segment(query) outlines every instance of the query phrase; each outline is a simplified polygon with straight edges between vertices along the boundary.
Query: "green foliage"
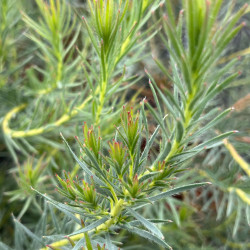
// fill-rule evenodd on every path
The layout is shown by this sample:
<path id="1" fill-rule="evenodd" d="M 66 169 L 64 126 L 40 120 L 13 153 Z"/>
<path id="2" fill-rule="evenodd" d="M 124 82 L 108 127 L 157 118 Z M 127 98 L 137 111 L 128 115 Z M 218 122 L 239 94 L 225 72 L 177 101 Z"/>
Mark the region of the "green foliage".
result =
<path id="1" fill-rule="evenodd" d="M 16 71 L 24 65 L 30 58 L 21 63 L 23 64 L 18 66 L 18 58 L 17 49 L 15 45 L 20 39 L 20 36 L 15 36 L 20 30 L 20 14 L 18 13 L 18 9 L 16 5 L 15 1 L 2 0 L 0 4 L 0 36 L 1 34 L 0 43 L 0 89 L 6 84 L 8 79 L 11 78 L 15 80 L 17 79 Z M 20 6 L 20 3 L 16 4 Z"/>
<path id="2" fill-rule="evenodd" d="M 0 248 L 10 249 L 9 245 L 15 249 L 109 249 L 163 249 L 172 247 L 178 249 L 217 249 L 223 246 L 232 249 L 248 249 L 249 220 L 249 179 L 248 148 L 249 137 L 248 118 L 247 71 L 248 59 L 236 60 L 237 56 L 249 54 L 249 49 L 239 51 L 233 46 L 248 28 L 248 6 L 234 1 L 212 0 L 153 1 L 111 0 L 66 1 L 62 0 L 37 0 L 28 4 L 24 0 L 0 2 L 0 93 L 2 133 L 0 137 L 0 151 L 4 169 L 12 168 L 0 178 L 0 188 L 2 189 L 0 219 L 1 239 Z M 9 219 L 11 212 L 18 215 L 17 219 Z M 151 46 L 153 60 L 149 57 L 150 51 L 145 45 Z M 150 80 L 146 87 L 142 74 Z M 145 96 L 138 106 L 138 97 Z M 60 141 L 60 132 L 66 147 Z M 72 142 L 74 134 L 77 144 Z M 141 66 L 146 67 L 144 75 Z M 149 241 L 145 247 L 144 238 Z M 7 184 L 5 176 L 11 180 Z M 81 133 L 79 128 L 83 124 Z"/>
<path id="3" fill-rule="evenodd" d="M 80 57 L 72 59 L 73 54 L 72 49 L 74 43 L 78 37 L 80 29 L 76 27 L 76 17 L 72 17 L 70 10 L 65 2 L 57 1 L 49 1 L 48 4 L 43 1 L 39 0 L 35 2 L 37 3 L 41 17 L 37 22 L 32 19 L 23 12 L 23 20 L 27 26 L 31 30 L 26 36 L 33 41 L 38 47 L 40 49 L 39 58 L 44 61 L 46 66 L 43 68 L 30 68 L 27 73 L 28 77 L 28 82 L 32 90 L 39 94 L 47 93 L 56 88 L 63 88 L 64 85 L 75 81 L 76 74 L 73 74 L 72 71 L 77 71 L 77 65 L 79 62 Z M 39 80 L 37 79 L 38 72 L 49 72 L 49 74 L 44 74 L 43 81 L 38 84 Z M 73 30 L 75 34 L 73 36 Z M 70 42 L 68 41 L 70 36 Z"/>
<path id="4" fill-rule="evenodd" d="M 100 135 L 96 136 L 93 128 L 88 129 L 86 123 L 83 128 L 83 132 L 85 137 L 83 145 L 77 137 L 82 153 L 82 161 L 75 155 L 64 138 L 65 143 L 85 173 L 85 180 L 73 180 L 70 174 L 64 173 L 65 180 L 58 176 L 57 177 L 60 187 L 57 188 L 58 192 L 72 202 L 65 205 L 54 200 L 46 195 L 43 195 L 37 191 L 51 203 L 77 222 L 80 223 L 75 214 L 79 214 L 84 222 L 85 227 L 73 233 L 69 236 L 73 242 L 77 242 L 83 237 L 83 233 L 91 234 L 91 240 L 94 240 L 96 236 L 105 232 L 111 232 L 120 228 L 147 238 L 152 241 L 162 246 L 170 248 L 167 243 L 163 241 L 163 236 L 159 229 L 151 222 L 140 215 L 135 210 L 142 206 L 147 205 L 165 198 L 171 195 L 196 187 L 202 186 L 209 183 L 199 183 L 192 185 L 184 186 L 163 192 L 164 188 L 169 187 L 170 181 L 177 170 L 173 169 L 166 174 L 163 174 L 158 170 L 148 175 L 146 165 L 142 166 L 142 164 L 147 158 L 140 159 L 141 152 L 140 151 L 141 144 L 138 138 L 143 132 L 142 117 L 138 112 L 135 116 L 131 108 L 128 112 L 124 106 L 121 118 L 122 129 L 118 129 L 119 138 L 126 146 L 129 153 L 122 165 L 117 166 L 117 154 L 113 154 L 110 149 L 108 157 L 103 154 Z M 51 248 L 68 244 L 64 240 L 49 244 Z M 131 224 L 137 221 L 148 231 L 143 230 L 139 227 Z M 149 145 L 143 150 L 150 151 Z M 127 150 L 123 148 L 119 152 Z M 118 146 L 122 145 L 118 142 Z M 88 247 L 86 238 L 86 246 Z"/>
<path id="5" fill-rule="evenodd" d="M 42 211 L 42 210 L 37 202 L 35 197 L 30 189 L 30 186 L 36 187 L 37 189 L 42 190 L 46 190 L 46 186 L 45 183 L 47 182 L 48 184 L 48 176 L 44 175 L 44 170 L 49 159 L 49 158 L 45 161 L 43 156 L 36 162 L 34 162 L 34 157 L 33 159 L 29 158 L 26 160 L 28 161 L 23 164 L 23 166 L 18 166 L 17 173 L 13 173 L 16 181 L 18 185 L 18 189 L 16 190 L 11 191 L 4 193 L 7 195 L 12 197 L 8 200 L 11 202 L 18 200 L 24 200 L 25 202 L 23 208 L 18 217 L 18 219 L 20 219 L 32 203 L 35 205 L 36 209 L 38 208 L 38 210 Z"/>
<path id="6" fill-rule="evenodd" d="M 209 125 L 203 127 L 200 131 L 196 132 L 199 128 L 201 115 L 210 101 L 232 82 L 238 75 L 238 73 L 234 73 L 227 76 L 228 69 L 226 64 L 213 78 L 212 81 L 204 87 L 204 82 L 207 82 L 215 64 L 219 59 L 222 52 L 235 35 L 243 26 L 242 24 L 233 29 L 233 27 L 246 10 L 247 6 L 242 7 L 239 11 L 229 18 L 225 20 L 221 25 L 216 22 L 222 1 L 215 1 L 211 3 L 199 1 L 183 1 L 184 13 L 186 20 L 184 31 L 179 29 L 183 26 L 182 10 L 179 14 L 178 23 L 175 23 L 174 13 L 170 3 L 167 9 L 168 15 L 164 17 L 163 25 L 164 27 L 164 33 L 161 37 L 169 52 L 170 59 L 169 60 L 172 73 L 168 72 L 160 60 L 153 58 L 163 71 L 163 73 L 173 81 L 173 94 L 166 90 L 161 91 L 150 74 L 146 71 L 153 84 L 151 88 L 156 89 L 159 94 L 166 109 L 173 118 L 167 118 L 167 127 L 163 124 L 161 129 L 166 130 L 166 135 L 171 141 L 171 149 L 165 157 L 165 160 L 168 161 L 190 157 L 193 157 L 195 151 L 200 151 L 204 148 L 206 149 L 218 144 L 224 136 L 228 136 L 230 132 L 215 138 L 196 146 L 191 150 L 186 148 L 186 144 L 194 141 L 195 137 L 206 132 L 207 130 L 225 117 L 228 111 L 218 115 Z M 188 43 L 187 47 L 182 40 L 182 32 L 187 37 Z M 162 112 L 158 105 L 158 111 L 161 116 Z M 215 27 L 220 32 L 214 32 Z M 177 34 L 180 30 L 181 34 Z M 200 20 L 198 22 L 193 20 Z"/>

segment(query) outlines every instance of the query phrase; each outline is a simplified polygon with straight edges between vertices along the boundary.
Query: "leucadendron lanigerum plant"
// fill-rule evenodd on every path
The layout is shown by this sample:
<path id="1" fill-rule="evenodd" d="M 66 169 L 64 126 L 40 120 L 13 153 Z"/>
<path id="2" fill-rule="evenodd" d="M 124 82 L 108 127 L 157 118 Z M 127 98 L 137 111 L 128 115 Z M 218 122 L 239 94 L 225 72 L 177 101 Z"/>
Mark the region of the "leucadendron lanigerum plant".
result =
<path id="1" fill-rule="evenodd" d="M 94 249 L 96 245 L 101 243 L 99 237 L 102 236 L 107 239 L 107 234 L 112 234 L 124 229 L 132 233 L 137 234 L 150 240 L 166 248 L 171 248 L 165 241 L 162 233 L 154 223 L 169 223 L 169 220 L 148 220 L 139 214 L 139 209 L 147 205 L 150 205 L 171 195 L 190 189 L 208 184 L 207 182 L 203 183 L 197 183 L 176 188 L 171 188 L 171 181 L 175 178 L 175 174 L 182 170 L 168 164 L 164 161 L 156 161 L 152 166 L 148 165 L 148 157 L 154 142 L 159 132 L 160 127 L 158 125 L 143 149 L 142 146 L 143 134 L 148 133 L 144 106 L 143 102 L 140 111 L 135 112 L 133 108 L 129 108 L 123 107 L 120 126 L 116 128 L 116 135 L 114 139 L 106 145 L 103 144 L 100 131 L 97 132 L 92 126 L 88 127 L 86 123 L 83 126 L 84 141 L 76 137 L 80 147 L 81 157 L 77 157 L 68 144 L 62 134 L 62 137 L 73 156 L 84 172 L 83 177 L 72 178 L 70 173 L 65 172 L 63 177 L 57 176 L 59 185 L 56 189 L 65 199 L 65 204 L 56 201 L 48 196 L 36 191 L 41 195 L 49 202 L 68 215 L 77 223 L 82 227 L 82 228 L 68 235 L 69 239 L 53 242 L 47 246 L 53 249 L 56 249 L 70 243 L 74 243 L 78 246 L 82 246 L 86 245 L 88 249 Z M 110 240 L 110 246 L 115 247 Z"/>
<path id="2" fill-rule="evenodd" d="M 238 76 L 238 72 L 231 73 L 230 71 L 236 60 L 224 65 L 214 73 L 215 66 L 228 44 L 245 24 L 234 27 L 246 10 L 247 5 L 231 16 L 219 17 L 222 1 L 183 0 L 183 9 L 177 17 L 170 0 L 161 3 L 162 9 L 166 6 L 166 14 L 162 13 L 163 32 L 159 33 L 169 54 L 168 62 L 163 64 L 161 58 L 153 57 L 156 63 L 173 85 L 173 91 L 166 88 L 160 89 L 150 72 L 146 70 L 156 105 L 155 109 L 144 98 L 138 111 L 124 106 L 120 116 L 120 122 L 116 127 L 114 139 L 109 142 L 101 139 L 101 131 L 95 127 L 102 123 L 102 112 L 109 96 L 121 82 L 119 80 L 112 86 L 110 80 L 116 68 L 138 39 L 136 32 L 149 19 L 140 19 L 151 1 L 89 1 L 90 14 L 91 18 L 82 18 L 100 64 L 100 69 L 97 73 L 96 86 L 88 76 L 92 72 L 89 65 L 83 70 L 91 90 L 92 110 L 94 127 L 88 127 L 88 122 L 83 125 L 84 139 L 76 137 L 80 150 L 80 158 L 71 148 L 64 137 L 62 137 L 72 155 L 81 168 L 80 176 L 72 177 L 71 173 L 64 172 L 63 176 L 57 175 L 58 184 L 57 191 L 64 201 L 60 202 L 32 188 L 50 203 L 65 214 L 77 226 L 62 239 L 52 235 L 42 238 L 41 243 L 47 249 L 77 249 L 81 248 L 94 249 L 115 249 L 122 243 L 114 241 L 113 235 L 126 231 L 143 237 L 162 247 L 171 249 L 156 223 L 169 223 L 169 220 L 149 219 L 142 216 L 140 212 L 143 207 L 152 205 L 156 202 L 178 193 L 208 184 L 208 182 L 189 184 L 178 187 L 178 182 L 175 178 L 177 174 L 185 170 L 188 161 L 200 152 L 221 144 L 223 139 L 237 131 L 228 131 L 212 138 L 200 137 L 225 117 L 232 109 L 228 109 L 219 114 L 218 107 L 208 108 L 208 103 Z M 148 116 L 154 117 L 157 124 L 150 134 Z M 136 12 L 132 7 L 140 7 L 142 11 Z M 132 12 L 133 18 L 129 17 Z M 177 187 L 173 187 L 173 182 Z"/>

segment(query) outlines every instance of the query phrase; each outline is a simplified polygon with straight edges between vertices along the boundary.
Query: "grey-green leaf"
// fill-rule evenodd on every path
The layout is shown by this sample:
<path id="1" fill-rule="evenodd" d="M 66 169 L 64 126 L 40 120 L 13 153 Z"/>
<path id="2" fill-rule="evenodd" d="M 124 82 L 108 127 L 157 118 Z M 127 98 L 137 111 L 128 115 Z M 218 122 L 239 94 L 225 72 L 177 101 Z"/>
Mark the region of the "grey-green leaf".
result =
<path id="1" fill-rule="evenodd" d="M 77 231 L 69 235 L 69 237 L 74 235 L 87 232 L 94 229 L 99 226 L 106 222 L 109 218 L 110 217 L 105 217 L 101 219 L 96 221 L 89 225 L 85 227 L 84 228 Z"/>
<path id="2" fill-rule="evenodd" d="M 141 222 L 141 224 L 145 226 L 148 230 L 152 232 L 152 233 L 160 238 L 164 238 L 164 237 L 160 230 L 151 222 L 146 219 L 134 210 L 130 208 L 127 208 L 127 209 L 132 216 Z"/>
<path id="3" fill-rule="evenodd" d="M 147 198 L 152 202 L 154 202 L 160 200 L 178 193 L 182 192 L 195 188 L 201 187 L 205 185 L 212 184 L 209 182 L 202 182 L 204 183 L 199 183 L 191 184 L 179 187 L 166 191 L 154 196 Z"/>
<path id="4" fill-rule="evenodd" d="M 145 230 L 140 229 L 135 227 L 124 225 L 122 226 L 121 227 L 127 230 L 132 233 L 134 233 L 142 237 L 154 242 L 163 247 L 168 249 L 172 249 L 172 247 L 168 245 L 165 241 L 152 234 Z"/>

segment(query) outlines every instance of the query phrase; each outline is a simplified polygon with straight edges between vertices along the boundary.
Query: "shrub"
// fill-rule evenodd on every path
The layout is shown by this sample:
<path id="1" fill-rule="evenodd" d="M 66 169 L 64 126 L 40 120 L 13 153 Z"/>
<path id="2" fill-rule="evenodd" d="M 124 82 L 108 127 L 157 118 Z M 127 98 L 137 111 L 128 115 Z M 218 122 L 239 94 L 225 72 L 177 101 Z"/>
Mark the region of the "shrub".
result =
<path id="1" fill-rule="evenodd" d="M 17 168 L 12 171 L 17 183 L 17 189 L 6 192 L 10 202 L 25 201 L 15 220 L 15 249 L 80 249 L 115 249 L 123 244 L 130 245 L 121 237 L 128 232 L 146 239 L 162 248 L 183 248 L 189 241 L 191 249 L 209 243 L 209 233 L 201 231 L 207 243 L 193 243 L 191 237 L 199 238 L 192 230 L 183 232 L 181 226 L 186 222 L 188 228 L 200 227 L 193 218 L 195 214 L 190 207 L 201 206 L 205 212 L 215 202 L 217 219 L 222 219 L 223 209 L 228 207 L 224 219 L 235 217 L 232 237 L 238 236 L 243 210 L 249 224 L 249 201 L 247 183 L 249 179 L 249 165 L 226 139 L 238 131 L 219 126 L 232 114 L 233 107 L 222 110 L 214 99 L 241 75 L 238 71 L 239 60 L 224 56 L 228 45 L 246 24 L 239 21 L 249 9 L 246 4 L 235 12 L 221 0 L 206 1 L 196 0 L 182 0 L 182 10 L 172 1 L 126 1 L 107 0 L 89 1 L 85 4 L 70 3 L 58 0 L 36 0 L 35 13 L 26 14 L 21 0 L 15 7 L 12 1 L 2 1 L 1 6 L 2 34 L 0 55 L 2 100 L 8 93 L 15 101 L 11 108 L 4 104 L 2 124 L 4 145 L 9 151 Z M 231 156 L 218 155 L 209 159 L 224 144 L 243 171 L 244 179 L 235 185 L 235 171 L 239 171 L 238 166 L 229 170 L 228 177 L 220 181 L 221 175 L 215 164 L 222 164 L 222 174 L 226 171 L 228 162 L 232 160 Z M 138 106 L 137 97 L 143 89 L 131 94 L 128 90 L 144 80 L 138 73 L 138 62 L 146 65 L 145 72 L 153 98 L 145 97 Z M 163 48 L 153 47 L 154 69 L 150 64 L 151 60 L 143 56 L 149 52 L 145 45 L 159 43 Z M 22 42 L 31 45 L 20 57 L 8 57 L 6 49 L 15 55 L 22 50 Z M 20 30 L 25 31 L 18 46 L 13 46 L 12 38 Z M 157 207 L 168 214 L 177 224 L 168 225 L 171 221 L 166 217 L 154 212 Z M 32 214 L 31 225 L 25 227 L 19 220 L 28 218 L 27 213 Z M 170 84 L 159 84 L 154 71 Z M 183 192 L 186 199 L 177 200 L 171 197 Z M 235 194 L 238 198 L 236 214 L 232 208 Z M 64 153 L 59 137 L 59 130 L 67 149 Z M 73 133 L 80 149 L 72 148 Z M 79 131 L 79 126 L 84 120 L 83 137 Z M 196 200 L 199 191 L 205 204 Z M 215 165 L 212 171 L 203 168 L 208 165 Z M 216 248 L 219 244 L 216 239 L 210 245 Z M 239 244 L 245 244 L 245 236 L 241 236 Z M 186 236 L 177 242 L 177 235 Z M 17 9 L 21 8 L 22 23 Z M 168 237 L 169 227 L 173 237 Z M 223 231 L 220 240 L 225 240 Z M 8 249 L 7 245 L 1 243 L 2 247 Z M 211 183 L 210 187 L 200 188 Z M 13 21 L 13 15 L 19 16 Z"/>

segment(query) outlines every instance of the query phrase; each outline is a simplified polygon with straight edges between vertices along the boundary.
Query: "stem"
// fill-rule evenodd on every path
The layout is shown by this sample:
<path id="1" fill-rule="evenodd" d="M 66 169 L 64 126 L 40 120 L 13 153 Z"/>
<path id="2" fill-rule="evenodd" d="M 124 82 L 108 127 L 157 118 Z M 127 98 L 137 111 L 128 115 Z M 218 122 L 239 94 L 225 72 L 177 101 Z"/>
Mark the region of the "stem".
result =
<path id="1" fill-rule="evenodd" d="M 134 160 L 134 156 L 130 151 L 131 165 L 129 167 L 129 176 L 132 182 L 133 176 L 133 172 Z"/>
<path id="2" fill-rule="evenodd" d="M 118 199 L 114 190 L 112 186 L 108 183 L 107 184 L 109 187 L 111 193 L 114 199 L 115 203 L 118 203 Z"/>
<path id="3" fill-rule="evenodd" d="M 184 120 L 185 118 L 184 126 L 185 131 L 188 126 L 189 126 L 191 118 L 192 118 L 192 115 L 189 109 L 190 107 L 190 105 L 195 96 L 195 93 L 190 95 L 189 96 L 186 103 L 184 114 Z"/>
<path id="4" fill-rule="evenodd" d="M 118 218 L 120 215 L 124 207 L 125 206 L 123 206 L 125 202 L 123 199 L 119 199 L 121 200 L 118 200 L 114 207 L 110 210 L 111 219 L 107 220 L 104 224 L 101 225 L 96 228 L 96 233 L 98 233 L 104 230 L 108 230 L 110 226 L 111 226 L 117 222 Z"/>
<path id="5" fill-rule="evenodd" d="M 166 162 L 177 152 L 179 147 L 179 142 L 178 144 L 176 140 L 174 140 L 172 147 L 169 153 L 165 159 L 165 163 Z"/>
<path id="6" fill-rule="evenodd" d="M 100 52 L 101 58 L 101 68 L 102 70 L 100 78 L 100 90 L 99 103 L 97 109 L 95 123 L 95 124 L 97 127 L 100 123 L 100 118 L 102 110 L 104 105 L 106 92 L 107 87 L 107 83 L 109 78 L 107 70 L 108 60 L 105 53 L 104 44 L 102 40 L 101 45 L 101 54 Z"/>
<path id="7" fill-rule="evenodd" d="M 107 86 L 107 79 L 103 82 L 102 82 L 101 86 L 101 90 L 99 100 L 99 104 L 97 110 L 95 122 L 95 126 L 98 126 L 100 123 L 100 118 L 101 114 L 105 101 L 106 92 Z"/>
<path id="8" fill-rule="evenodd" d="M 194 92 L 190 94 L 189 95 L 186 102 L 184 114 L 184 123 L 183 125 L 185 133 L 186 135 L 186 131 L 190 123 L 192 117 L 192 113 L 190 112 L 189 107 L 192 101 L 195 97 L 196 95 L 196 91 L 192 91 Z M 179 151 L 179 148 L 180 142 L 177 142 L 175 138 L 171 149 L 169 153 L 165 159 L 166 162 L 174 155 Z"/>
<path id="9" fill-rule="evenodd" d="M 13 138 L 21 138 L 38 135 L 43 133 L 48 132 L 58 127 L 68 121 L 73 117 L 77 115 L 88 103 L 92 98 L 92 96 L 90 96 L 86 99 L 85 99 L 83 103 L 78 106 L 74 108 L 70 114 L 64 114 L 56 121 L 54 123 L 48 124 L 44 126 L 26 131 L 19 130 L 13 130 L 9 127 L 9 123 L 12 117 L 13 116 L 17 113 L 24 109 L 27 105 L 23 104 L 14 108 L 7 113 L 4 118 L 3 121 L 2 125 L 4 133 L 11 136 Z M 100 89 L 98 87 L 95 92 L 96 95 L 98 93 Z"/>
<path id="10" fill-rule="evenodd" d="M 63 61 L 61 56 L 58 56 L 57 72 L 56 79 L 56 84 L 57 86 L 59 81 L 60 82 L 62 78 L 62 71 L 63 65 Z"/>
<path id="11" fill-rule="evenodd" d="M 116 223 L 124 207 L 125 203 L 125 201 L 121 199 L 116 202 L 115 206 L 111 209 L 110 214 L 111 218 L 105 222 L 105 223 L 90 231 L 88 233 L 95 231 L 96 233 L 97 234 L 103 231 L 105 231 L 109 229 L 110 227 L 111 226 Z M 54 248 L 64 246 L 70 243 L 68 239 L 65 239 L 58 241 L 51 244 L 49 245 Z M 85 237 L 85 233 L 81 233 L 70 237 L 71 240 L 73 241 L 77 241 L 84 237 Z M 51 249 L 48 247 L 45 247 L 40 250 L 47 250 Z"/>

